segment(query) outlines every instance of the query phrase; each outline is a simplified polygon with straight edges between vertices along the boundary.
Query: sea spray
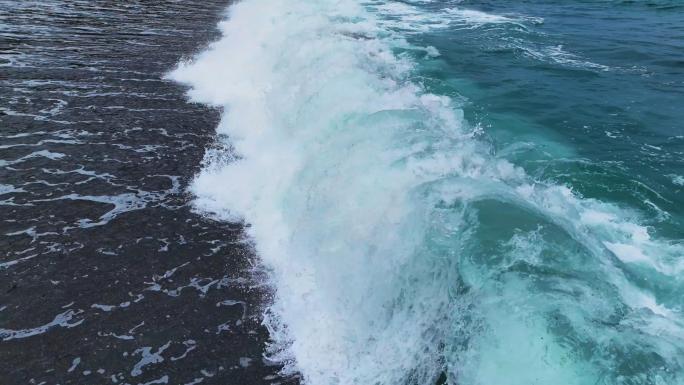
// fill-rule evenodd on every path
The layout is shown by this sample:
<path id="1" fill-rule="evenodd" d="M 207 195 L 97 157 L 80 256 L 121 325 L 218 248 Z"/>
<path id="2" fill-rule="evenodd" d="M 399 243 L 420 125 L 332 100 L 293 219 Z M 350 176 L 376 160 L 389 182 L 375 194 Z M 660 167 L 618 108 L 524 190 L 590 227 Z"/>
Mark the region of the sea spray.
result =
<path id="1" fill-rule="evenodd" d="M 276 295 L 265 318 L 272 340 L 271 357 L 285 364 L 284 374 L 299 372 L 307 384 L 432 384 L 444 373 L 451 384 L 673 384 L 683 381 L 684 348 L 681 302 L 676 296 L 658 298 L 646 285 L 637 284 L 645 277 L 662 282 L 671 292 L 682 293 L 682 244 L 654 240 L 635 213 L 613 204 L 582 198 L 569 187 L 536 180 L 496 153 L 477 128 L 469 126 L 453 99 L 427 92 L 414 75 L 420 59 L 397 52 L 412 46 L 409 40 L 386 22 L 377 2 L 367 8 L 351 0 L 313 2 L 246 0 L 231 6 L 229 18 L 220 25 L 223 38 L 170 74 L 171 79 L 191 85 L 190 99 L 225 108 L 217 133 L 230 144 L 229 162 L 212 156 L 190 186 L 199 210 L 225 220 L 245 220 L 247 233 L 269 274 Z M 489 22 L 478 12 L 477 23 Z M 504 19 L 493 16 L 488 19 L 499 24 Z"/>

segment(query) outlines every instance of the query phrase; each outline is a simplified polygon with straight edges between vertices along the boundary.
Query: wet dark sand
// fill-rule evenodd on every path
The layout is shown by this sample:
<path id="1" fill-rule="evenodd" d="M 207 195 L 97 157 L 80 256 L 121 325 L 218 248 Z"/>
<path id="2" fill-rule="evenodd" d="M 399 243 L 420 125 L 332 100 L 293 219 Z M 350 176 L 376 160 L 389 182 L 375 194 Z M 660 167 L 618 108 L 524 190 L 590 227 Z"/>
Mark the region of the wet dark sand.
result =
<path id="1" fill-rule="evenodd" d="M 267 334 L 258 320 L 269 293 L 259 285 L 252 250 L 242 242 L 241 226 L 215 222 L 193 213 L 185 187 L 199 168 L 205 150 L 212 142 L 220 111 L 186 103 L 183 87 L 161 78 L 182 58 L 191 56 L 219 37 L 215 27 L 229 1 L 170 1 L 148 2 L 86 1 L 29 1 L 0 0 L 0 261 L 0 384 L 253 384 L 283 382 L 276 374 L 279 368 L 262 359 Z"/>

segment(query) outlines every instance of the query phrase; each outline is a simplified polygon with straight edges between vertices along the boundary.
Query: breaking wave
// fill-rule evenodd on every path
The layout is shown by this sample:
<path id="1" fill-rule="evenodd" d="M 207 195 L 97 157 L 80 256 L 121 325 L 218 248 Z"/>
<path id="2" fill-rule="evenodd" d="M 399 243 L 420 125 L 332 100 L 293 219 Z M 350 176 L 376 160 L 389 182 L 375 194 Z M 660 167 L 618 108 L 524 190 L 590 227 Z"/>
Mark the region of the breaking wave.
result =
<path id="1" fill-rule="evenodd" d="M 225 109 L 217 133 L 225 151 L 209 153 L 191 188 L 197 209 L 227 221 L 245 221 L 247 233 L 268 272 L 276 295 L 264 319 L 273 339 L 268 354 L 285 365 L 284 374 L 300 373 L 306 384 L 475 384 L 672 384 L 684 382 L 683 249 L 681 243 L 657 239 L 630 209 L 577 195 L 570 187 L 533 179 L 521 168 L 496 153 L 479 128 L 469 125 L 456 101 L 427 92 L 414 75 L 424 59 L 405 54 L 407 49 L 430 51 L 429 47 L 414 47 L 400 29 L 388 28 L 386 8 L 409 18 L 409 31 L 422 21 L 394 3 L 361 4 L 351 0 L 324 1 L 245 0 L 232 6 L 227 20 L 219 24 L 224 37 L 191 61 L 180 64 L 168 77 L 191 86 L 190 99 Z M 511 19 L 477 12 L 476 23 L 503 23 Z"/>

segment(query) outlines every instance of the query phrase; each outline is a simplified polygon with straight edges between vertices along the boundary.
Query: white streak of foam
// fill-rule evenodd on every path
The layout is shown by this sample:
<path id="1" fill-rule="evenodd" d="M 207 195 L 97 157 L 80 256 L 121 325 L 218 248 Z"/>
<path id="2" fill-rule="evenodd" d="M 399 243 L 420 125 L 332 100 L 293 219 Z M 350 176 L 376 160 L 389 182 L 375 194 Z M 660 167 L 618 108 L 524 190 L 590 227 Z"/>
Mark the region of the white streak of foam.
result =
<path id="1" fill-rule="evenodd" d="M 397 1 L 372 1 L 368 4 L 378 17 L 375 21 L 380 27 L 401 31 L 405 33 L 420 33 L 449 28 L 462 29 L 472 29 L 507 24 L 526 29 L 528 25 L 543 24 L 542 18 L 519 15 L 500 15 L 477 10 L 458 7 L 444 7 L 438 10 L 434 9 L 428 10 L 421 6 Z"/>
<path id="2" fill-rule="evenodd" d="M 66 328 L 72 328 L 81 324 L 84 320 L 82 319 L 74 322 L 70 322 L 75 316 L 84 312 L 80 311 L 68 310 L 55 316 L 53 320 L 43 325 L 37 327 L 17 330 L 9 329 L 0 329 L 0 337 L 4 341 L 26 338 L 44 333 L 53 328 L 58 326 Z"/>

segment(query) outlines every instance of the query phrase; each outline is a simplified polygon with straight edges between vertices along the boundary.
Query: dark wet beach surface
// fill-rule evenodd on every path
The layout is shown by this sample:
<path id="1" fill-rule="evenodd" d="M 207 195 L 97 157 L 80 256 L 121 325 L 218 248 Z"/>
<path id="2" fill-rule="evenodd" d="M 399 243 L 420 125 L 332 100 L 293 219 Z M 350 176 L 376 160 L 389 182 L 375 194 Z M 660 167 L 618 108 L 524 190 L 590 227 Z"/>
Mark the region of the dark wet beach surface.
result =
<path id="1" fill-rule="evenodd" d="M 211 143 L 220 112 L 186 102 L 183 87 L 161 78 L 182 58 L 193 55 L 219 36 L 216 26 L 228 2 L 224 0 L 195 2 L 37 1 L 1 0 L 0 5 L 0 281 L 0 383 L 5 384 L 198 384 L 242 384 L 282 382 L 276 376 L 279 367 L 269 365 L 262 357 L 267 334 L 258 321 L 267 292 L 256 281 L 250 249 L 241 242 L 241 227 L 212 221 L 193 213 L 185 187 L 199 167 L 206 147 Z"/>

